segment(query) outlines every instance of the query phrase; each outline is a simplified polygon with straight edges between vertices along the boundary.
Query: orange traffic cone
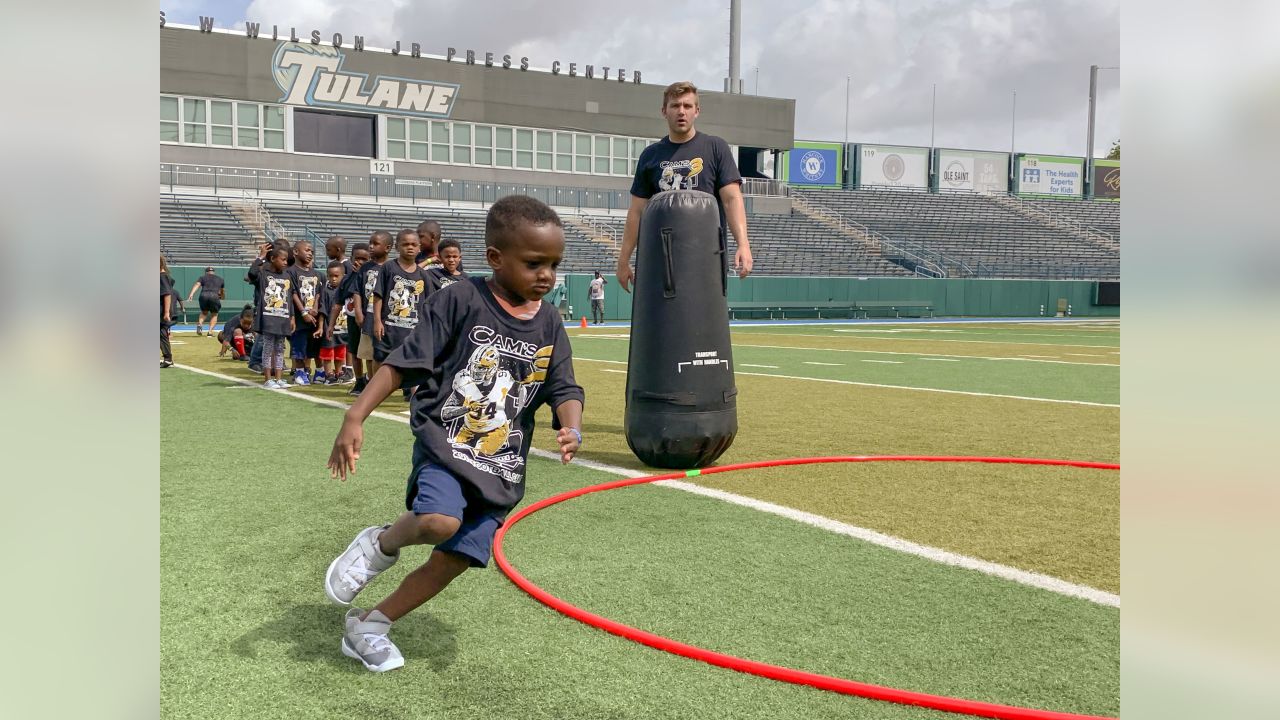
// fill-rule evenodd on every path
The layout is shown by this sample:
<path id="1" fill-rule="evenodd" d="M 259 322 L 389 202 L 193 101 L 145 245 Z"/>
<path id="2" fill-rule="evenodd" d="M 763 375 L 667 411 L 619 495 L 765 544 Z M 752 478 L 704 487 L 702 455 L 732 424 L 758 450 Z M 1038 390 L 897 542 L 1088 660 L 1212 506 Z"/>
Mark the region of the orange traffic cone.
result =
<path id="1" fill-rule="evenodd" d="M 586 316 L 581 316 L 580 328 L 585 329 L 588 327 L 588 322 Z"/>

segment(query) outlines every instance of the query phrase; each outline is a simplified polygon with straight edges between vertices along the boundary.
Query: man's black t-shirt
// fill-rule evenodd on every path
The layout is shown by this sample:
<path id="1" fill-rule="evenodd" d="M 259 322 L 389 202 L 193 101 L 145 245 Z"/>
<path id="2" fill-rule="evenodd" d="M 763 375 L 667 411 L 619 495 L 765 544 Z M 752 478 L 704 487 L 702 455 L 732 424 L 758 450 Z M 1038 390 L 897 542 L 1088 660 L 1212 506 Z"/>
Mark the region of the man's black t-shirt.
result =
<path id="1" fill-rule="evenodd" d="M 534 428 L 536 410 L 545 403 L 554 408 L 571 399 L 584 400 L 584 392 L 574 378 L 570 344 L 557 310 L 546 302 L 530 320 L 515 319 L 502 308 L 482 278 L 468 278 L 428 297 L 424 318 L 401 346 L 391 353 L 385 362 L 403 373 L 403 387 L 419 387 L 412 403 L 411 427 L 415 436 L 414 470 L 426 463 L 441 465 L 503 515 L 523 498 L 526 462 Z"/>
<path id="2" fill-rule="evenodd" d="M 224 287 L 225 283 L 224 279 L 215 274 L 206 273 L 200 276 L 197 281 L 200 286 L 200 296 L 204 298 L 217 298 L 220 294 Z"/>
<path id="3" fill-rule="evenodd" d="M 402 268 L 398 260 L 390 260 L 383 264 L 374 294 L 382 298 L 381 317 L 384 328 L 384 343 L 388 349 L 396 347 L 405 340 L 419 322 L 424 309 L 423 304 L 432 290 L 429 271 L 415 265 L 408 272 Z"/>
<path id="4" fill-rule="evenodd" d="M 373 333 L 373 317 L 372 312 L 374 297 L 381 271 L 382 264 L 370 260 L 360 268 L 358 276 L 359 277 L 360 299 L 363 315 L 363 322 L 360 329 L 363 334 L 368 334 L 372 339 Z M 388 258 L 387 262 L 395 262 Z"/>
<path id="5" fill-rule="evenodd" d="M 290 335 L 292 281 L 289 269 L 281 273 L 276 273 L 265 266 L 258 273 L 260 292 L 262 299 L 257 315 L 258 321 L 255 325 L 256 330 L 275 335 Z"/>
<path id="6" fill-rule="evenodd" d="M 719 205 L 721 226 L 725 225 L 724 209 L 717 192 L 724 186 L 742 181 L 729 145 L 722 138 L 700 132 L 684 143 L 674 143 L 667 137 L 643 150 L 638 160 L 636 172 L 630 192 L 634 196 L 647 199 L 662 191 L 680 189 L 698 190 L 711 194 Z"/>

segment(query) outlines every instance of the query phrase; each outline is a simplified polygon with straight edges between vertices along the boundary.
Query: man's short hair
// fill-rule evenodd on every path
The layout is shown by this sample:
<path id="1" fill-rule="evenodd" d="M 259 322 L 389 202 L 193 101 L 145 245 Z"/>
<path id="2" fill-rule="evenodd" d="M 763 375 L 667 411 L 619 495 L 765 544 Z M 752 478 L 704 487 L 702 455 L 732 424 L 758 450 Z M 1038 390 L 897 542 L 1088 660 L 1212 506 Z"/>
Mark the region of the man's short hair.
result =
<path id="1" fill-rule="evenodd" d="M 563 225 L 557 213 L 544 203 L 534 198 L 522 195 L 510 195 L 500 199 L 491 206 L 486 217 L 485 230 L 485 247 L 495 247 L 502 249 L 511 235 L 517 231 L 523 223 L 536 226 L 550 224 L 563 229 Z"/>
<path id="2" fill-rule="evenodd" d="M 663 107 L 665 108 L 672 99 L 677 98 L 685 94 L 692 93 L 695 95 L 695 107 L 699 104 L 697 99 L 698 89 L 690 81 L 679 81 L 666 87 L 663 94 Z"/>
<path id="3" fill-rule="evenodd" d="M 366 242 L 359 242 L 352 246 L 351 251 L 353 255 L 360 250 L 369 251 L 369 244 Z"/>
<path id="4" fill-rule="evenodd" d="M 345 268 L 342 261 L 334 260 L 329 262 L 326 269 L 330 269 L 339 268 L 344 270 L 345 273 Z"/>
<path id="5" fill-rule="evenodd" d="M 442 253 L 446 249 L 451 247 L 458 249 L 461 254 L 461 247 L 459 242 L 455 239 L 449 238 L 440 241 L 437 250 L 438 253 Z"/>

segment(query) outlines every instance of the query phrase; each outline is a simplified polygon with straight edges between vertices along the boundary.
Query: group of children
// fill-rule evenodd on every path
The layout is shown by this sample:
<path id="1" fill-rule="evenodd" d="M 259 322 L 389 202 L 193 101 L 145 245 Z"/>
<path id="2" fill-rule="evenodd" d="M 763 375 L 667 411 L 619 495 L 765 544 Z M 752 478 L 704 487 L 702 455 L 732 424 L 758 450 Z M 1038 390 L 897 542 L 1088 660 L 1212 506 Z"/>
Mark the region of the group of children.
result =
<path id="1" fill-rule="evenodd" d="M 394 238 L 385 230 L 374 231 L 367 243 L 356 243 L 348 259 L 346 239 L 334 235 L 324 244 L 327 260 L 323 272 L 315 267 L 313 249 L 309 241 L 265 243 L 245 278 L 255 288 L 254 303 L 225 325 L 218 338 L 222 345 L 221 354 L 248 361 L 250 369 L 263 375 L 265 388 L 282 389 L 295 385 L 355 383 L 350 394 L 359 395 L 382 360 L 404 341 L 420 319 L 420 306 L 429 294 L 468 277 L 461 267 L 461 247 L 456 240 L 440 238 L 440 223 L 427 219 L 416 230 L 402 229 Z M 291 364 L 291 377 L 286 379 L 284 365 L 286 342 Z"/>

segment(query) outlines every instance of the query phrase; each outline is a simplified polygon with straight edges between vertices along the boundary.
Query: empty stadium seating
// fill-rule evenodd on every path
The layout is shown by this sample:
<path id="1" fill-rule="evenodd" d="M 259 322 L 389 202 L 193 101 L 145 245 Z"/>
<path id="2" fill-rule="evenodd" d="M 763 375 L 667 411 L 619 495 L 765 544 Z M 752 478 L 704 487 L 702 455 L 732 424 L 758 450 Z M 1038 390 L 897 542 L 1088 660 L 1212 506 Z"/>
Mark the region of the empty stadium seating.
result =
<path id="1" fill-rule="evenodd" d="M 1118 233 L 1110 243 L 1093 235 L 1055 225 L 1040 216 L 1018 209 L 1017 200 L 974 193 L 933 193 L 895 189 L 826 190 L 793 188 L 793 193 L 805 201 L 867 227 L 890 240 L 911 242 L 948 257 L 968 268 L 964 274 L 980 277 L 1063 278 L 1111 279 L 1119 276 Z"/>
<path id="2" fill-rule="evenodd" d="M 162 194 L 160 205 L 160 230 L 161 252 L 171 264 L 248 264 L 256 254 L 251 234 L 222 199 L 208 196 L 186 196 Z"/>

